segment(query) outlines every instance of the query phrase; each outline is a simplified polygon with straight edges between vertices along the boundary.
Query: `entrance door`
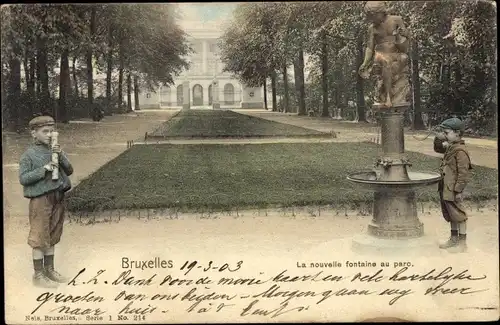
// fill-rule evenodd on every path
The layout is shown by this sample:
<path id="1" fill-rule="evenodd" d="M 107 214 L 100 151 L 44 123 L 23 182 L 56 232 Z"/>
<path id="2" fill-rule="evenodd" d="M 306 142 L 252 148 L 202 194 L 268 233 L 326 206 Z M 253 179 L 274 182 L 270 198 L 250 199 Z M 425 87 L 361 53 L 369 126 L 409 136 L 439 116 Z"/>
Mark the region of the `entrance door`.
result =
<path id="1" fill-rule="evenodd" d="M 202 106 L 203 104 L 203 88 L 201 85 L 197 84 L 193 87 L 193 106 Z"/>

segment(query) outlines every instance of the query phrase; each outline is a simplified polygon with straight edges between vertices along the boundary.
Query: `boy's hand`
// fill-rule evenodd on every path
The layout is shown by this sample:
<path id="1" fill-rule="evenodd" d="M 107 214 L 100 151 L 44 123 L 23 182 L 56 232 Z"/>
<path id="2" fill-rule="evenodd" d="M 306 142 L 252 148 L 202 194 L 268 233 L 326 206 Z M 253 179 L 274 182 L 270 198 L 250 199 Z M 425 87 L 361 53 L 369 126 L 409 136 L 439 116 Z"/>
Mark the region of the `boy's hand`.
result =
<path id="1" fill-rule="evenodd" d="M 444 132 L 438 132 L 437 134 L 436 132 L 436 137 L 441 140 L 446 140 L 446 136 Z"/>
<path id="2" fill-rule="evenodd" d="M 52 151 L 56 153 L 60 153 L 61 151 L 60 145 L 58 144 L 57 144 L 53 146 Z"/>
<path id="3" fill-rule="evenodd" d="M 447 141 L 444 141 L 442 144 L 443 147 L 446 148 L 450 145 L 449 144 Z"/>
<path id="4" fill-rule="evenodd" d="M 455 195 L 455 197 L 456 201 L 460 202 L 463 201 L 463 193 L 456 192 Z"/>
<path id="5" fill-rule="evenodd" d="M 53 171 L 56 167 L 57 169 L 57 164 L 56 164 L 52 162 L 51 162 L 47 164 L 43 167 L 48 171 Z"/>

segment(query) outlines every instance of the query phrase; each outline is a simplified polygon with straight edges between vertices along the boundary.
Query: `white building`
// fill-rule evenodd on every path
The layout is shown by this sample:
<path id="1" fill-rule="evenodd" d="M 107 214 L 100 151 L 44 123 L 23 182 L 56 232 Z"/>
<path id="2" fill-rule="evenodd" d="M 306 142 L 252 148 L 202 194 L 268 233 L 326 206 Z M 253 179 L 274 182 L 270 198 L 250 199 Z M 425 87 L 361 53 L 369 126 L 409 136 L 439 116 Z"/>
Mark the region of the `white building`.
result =
<path id="1" fill-rule="evenodd" d="M 183 105 L 183 82 L 189 82 L 189 99 L 191 108 L 212 108 L 214 96 L 212 86 L 214 81 L 218 81 L 218 100 L 222 109 L 246 108 L 264 108 L 263 87 L 252 88 L 243 85 L 229 73 L 222 73 L 223 65 L 219 56 L 217 43 L 221 33 L 220 28 L 197 21 L 193 21 L 186 30 L 190 42 L 194 52 L 187 60 L 192 63 L 190 69 L 184 72 L 175 80 L 175 84 L 171 86 L 163 86 L 153 92 L 141 93 L 139 99 L 140 109 L 180 109 Z"/>

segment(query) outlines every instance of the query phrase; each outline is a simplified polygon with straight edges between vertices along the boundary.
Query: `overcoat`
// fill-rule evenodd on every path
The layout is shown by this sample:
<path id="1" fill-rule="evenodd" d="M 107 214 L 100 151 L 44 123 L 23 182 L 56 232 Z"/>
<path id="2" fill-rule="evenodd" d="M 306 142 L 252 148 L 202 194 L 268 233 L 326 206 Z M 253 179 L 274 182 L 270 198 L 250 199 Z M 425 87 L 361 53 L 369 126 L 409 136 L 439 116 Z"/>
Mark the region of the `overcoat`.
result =
<path id="1" fill-rule="evenodd" d="M 443 141 L 435 137 L 434 144 L 434 151 L 444 154 L 440 167 L 441 174 L 443 178 L 438 187 L 444 216 L 447 221 L 461 222 L 467 219 L 467 215 L 461 201 L 457 200 L 456 194 L 463 192 L 469 181 L 470 175 L 470 171 L 472 167 L 468 152 L 463 141 L 451 144 L 446 148 L 442 146 Z"/>

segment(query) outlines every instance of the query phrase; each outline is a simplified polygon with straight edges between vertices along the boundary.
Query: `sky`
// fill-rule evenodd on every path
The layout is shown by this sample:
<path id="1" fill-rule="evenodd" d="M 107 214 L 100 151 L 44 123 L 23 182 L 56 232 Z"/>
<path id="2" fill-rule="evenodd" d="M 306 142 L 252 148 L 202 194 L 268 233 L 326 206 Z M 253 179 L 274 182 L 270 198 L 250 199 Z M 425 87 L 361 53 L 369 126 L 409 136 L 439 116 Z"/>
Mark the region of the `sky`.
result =
<path id="1" fill-rule="evenodd" d="M 198 27 L 206 25 L 222 28 L 223 24 L 229 20 L 232 16 L 232 12 L 237 5 L 234 3 L 179 3 L 177 5 L 181 15 L 179 23 L 183 28 L 193 28 L 193 20 L 199 23 Z"/>

